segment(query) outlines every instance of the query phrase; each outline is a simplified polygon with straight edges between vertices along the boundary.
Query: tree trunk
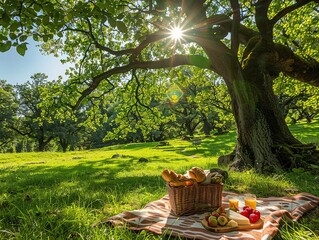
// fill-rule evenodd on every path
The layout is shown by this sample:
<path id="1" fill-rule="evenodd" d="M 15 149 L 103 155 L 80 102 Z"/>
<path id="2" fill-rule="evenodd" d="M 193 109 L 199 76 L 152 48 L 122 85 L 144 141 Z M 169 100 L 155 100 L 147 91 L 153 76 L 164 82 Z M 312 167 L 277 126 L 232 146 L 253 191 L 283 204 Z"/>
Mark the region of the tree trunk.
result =
<path id="1" fill-rule="evenodd" d="M 203 131 L 205 135 L 206 136 L 210 136 L 211 132 L 213 129 L 213 128 L 209 122 L 205 114 L 203 113 L 201 113 L 203 124 Z"/>
<path id="2" fill-rule="evenodd" d="M 301 144 L 298 140 L 293 137 L 288 128 L 285 122 L 284 116 L 279 107 L 276 97 L 273 92 L 272 85 L 272 80 L 270 76 L 259 71 L 259 68 L 249 68 L 249 70 L 244 70 L 245 79 L 244 84 L 247 86 L 237 86 L 235 90 L 239 92 L 243 91 L 251 96 L 249 105 L 245 104 L 241 101 L 237 101 L 237 108 L 234 109 L 238 135 L 236 157 L 233 166 L 237 168 L 255 168 L 258 172 L 271 171 L 275 169 L 291 167 L 291 162 L 287 159 L 279 158 L 278 150 L 281 146 Z M 236 99 L 237 96 L 232 97 Z"/>
<path id="3" fill-rule="evenodd" d="M 46 145 L 43 138 L 41 136 L 38 140 L 38 151 L 40 152 L 44 152 L 45 146 Z"/>
<path id="4" fill-rule="evenodd" d="M 43 152 L 45 151 L 45 147 L 53 138 L 53 136 L 48 137 L 48 138 L 49 139 L 45 140 L 44 132 L 43 128 L 40 127 L 40 131 L 41 131 L 39 135 L 41 135 L 38 138 L 38 150 L 39 152 Z"/>
<path id="5" fill-rule="evenodd" d="M 272 82 L 276 75 L 273 71 L 275 68 L 269 67 L 272 61 L 273 54 L 261 45 L 261 51 L 256 51 L 257 54 L 250 54 L 242 67 L 233 52 L 220 42 L 213 39 L 199 38 L 195 40 L 202 46 L 212 63 L 214 71 L 222 76 L 227 84 L 229 93 L 231 96 L 232 105 L 237 127 L 237 144 L 235 154 L 231 168 L 239 170 L 254 168 L 259 172 L 274 172 L 275 169 L 287 169 L 295 167 L 303 167 L 308 166 L 309 161 L 318 164 L 319 155 L 314 146 L 303 145 L 293 136 L 289 130 L 277 99 L 273 91 Z"/>
<path id="6" fill-rule="evenodd" d="M 68 145 L 69 145 L 67 140 L 62 138 L 59 138 L 60 146 L 61 146 L 64 153 L 68 150 L 67 149 Z"/>

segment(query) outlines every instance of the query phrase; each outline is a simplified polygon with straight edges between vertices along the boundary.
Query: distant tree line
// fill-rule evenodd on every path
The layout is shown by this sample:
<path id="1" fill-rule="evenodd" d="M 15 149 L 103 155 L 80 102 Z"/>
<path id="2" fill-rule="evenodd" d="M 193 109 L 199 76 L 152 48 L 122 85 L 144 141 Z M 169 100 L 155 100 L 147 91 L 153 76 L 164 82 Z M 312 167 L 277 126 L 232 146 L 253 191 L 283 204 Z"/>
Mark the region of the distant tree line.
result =
<path id="1" fill-rule="evenodd" d="M 82 106 L 76 110 L 71 110 L 72 99 L 68 93 L 69 85 L 59 80 L 49 81 L 44 73 L 36 73 L 24 84 L 11 85 L 4 80 L 0 80 L 0 152 L 64 151 L 83 149 L 99 148 L 104 146 L 122 143 L 156 141 L 162 141 L 173 138 L 180 137 L 192 138 L 196 135 L 209 136 L 226 132 L 234 127 L 234 120 L 232 115 L 229 95 L 224 82 L 209 73 L 189 68 L 174 72 L 168 71 L 160 75 L 155 71 L 151 71 L 142 75 L 132 75 L 130 79 L 123 81 L 111 91 L 107 89 L 94 92 L 88 99 L 84 100 Z M 289 81 L 275 81 L 274 89 L 279 91 L 277 95 L 288 123 L 295 123 L 302 120 L 310 122 L 319 115 L 319 90 L 306 84 Z M 147 90 L 141 88 L 141 85 L 147 86 Z M 160 82 L 158 78 L 164 79 Z"/>

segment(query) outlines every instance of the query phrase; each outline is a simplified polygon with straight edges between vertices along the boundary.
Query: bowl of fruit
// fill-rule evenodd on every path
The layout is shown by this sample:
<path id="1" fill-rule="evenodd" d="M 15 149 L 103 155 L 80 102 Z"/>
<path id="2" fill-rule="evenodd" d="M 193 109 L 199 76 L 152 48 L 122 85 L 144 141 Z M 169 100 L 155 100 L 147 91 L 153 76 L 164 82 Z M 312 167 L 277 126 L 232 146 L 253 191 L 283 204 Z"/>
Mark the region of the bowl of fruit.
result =
<path id="1" fill-rule="evenodd" d="M 260 216 L 260 212 L 258 210 L 254 210 L 247 206 L 244 206 L 242 210 L 236 209 L 226 209 L 222 206 L 214 211 L 206 214 L 204 218 L 201 222 L 202 224 L 207 230 L 215 232 L 223 232 L 238 231 L 254 229 L 260 229 L 263 225 L 263 220 Z"/>

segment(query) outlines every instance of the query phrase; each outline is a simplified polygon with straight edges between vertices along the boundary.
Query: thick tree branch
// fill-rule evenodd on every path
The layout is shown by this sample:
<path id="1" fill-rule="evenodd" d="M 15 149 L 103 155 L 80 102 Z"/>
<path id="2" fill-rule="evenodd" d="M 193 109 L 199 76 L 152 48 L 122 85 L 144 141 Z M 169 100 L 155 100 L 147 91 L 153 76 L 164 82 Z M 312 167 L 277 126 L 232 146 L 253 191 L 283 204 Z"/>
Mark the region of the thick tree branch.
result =
<path id="1" fill-rule="evenodd" d="M 240 23 L 240 6 L 238 2 L 238 0 L 231 0 L 231 5 L 233 12 L 233 21 L 231 35 L 231 49 L 237 56 L 239 45 L 239 39 L 238 39 Z"/>
<path id="2" fill-rule="evenodd" d="M 25 132 L 25 133 L 21 131 L 17 128 L 12 125 L 9 127 L 9 128 L 13 130 L 22 136 L 29 136 L 32 132 L 32 130 L 28 131 L 30 132 Z"/>
<path id="3" fill-rule="evenodd" d="M 202 56 L 198 55 L 175 55 L 169 58 L 156 61 L 151 61 L 137 62 L 139 61 L 132 62 L 124 66 L 116 67 L 100 74 L 93 78 L 91 85 L 86 89 L 82 92 L 77 102 L 73 107 L 73 109 L 78 108 L 82 100 L 98 87 L 101 81 L 107 79 L 113 75 L 127 72 L 133 69 L 156 69 L 167 68 L 185 65 L 191 65 L 206 69 L 211 69 L 211 65 L 210 61 Z"/>
<path id="4" fill-rule="evenodd" d="M 272 0 L 260 0 L 256 3 L 255 8 L 255 17 L 256 25 L 258 29 L 263 40 L 268 44 L 272 44 L 273 40 L 273 27 L 270 23 L 270 21 L 268 18 L 268 9 L 270 4 Z"/>
<path id="5" fill-rule="evenodd" d="M 146 37 L 144 41 L 141 42 L 139 46 L 131 50 L 133 55 L 137 55 L 145 48 L 150 44 L 155 42 L 163 40 L 169 37 L 170 35 L 169 31 L 167 30 L 159 30 L 155 32 L 151 34 L 150 34 Z"/>
<path id="6" fill-rule="evenodd" d="M 221 26 L 223 30 L 228 32 L 231 33 L 233 24 L 233 22 L 228 16 L 224 15 L 216 15 L 209 18 L 208 17 L 207 24 L 212 24 Z M 239 24 L 238 35 L 238 41 L 241 43 L 246 45 L 251 38 L 255 36 L 259 35 L 259 33 L 241 24 Z"/>
<path id="7" fill-rule="evenodd" d="M 201 23 L 206 20 L 206 10 L 204 6 L 204 0 L 199 0 L 193 1 L 187 0 L 183 0 L 182 3 L 181 8 L 182 6 L 182 11 L 185 13 L 187 17 L 187 21 L 190 27 L 191 26 L 196 25 Z"/>
<path id="8" fill-rule="evenodd" d="M 283 17 L 288 14 L 297 9 L 313 1 L 314 0 L 300 0 L 295 3 L 285 8 L 276 14 L 270 21 L 270 22 L 272 26 Z"/>
<path id="9" fill-rule="evenodd" d="M 319 62 L 314 59 L 304 59 L 293 53 L 291 49 L 283 45 L 279 44 L 275 44 L 275 49 L 278 54 L 278 60 L 276 64 L 276 67 L 285 74 L 300 81 L 319 87 Z"/>

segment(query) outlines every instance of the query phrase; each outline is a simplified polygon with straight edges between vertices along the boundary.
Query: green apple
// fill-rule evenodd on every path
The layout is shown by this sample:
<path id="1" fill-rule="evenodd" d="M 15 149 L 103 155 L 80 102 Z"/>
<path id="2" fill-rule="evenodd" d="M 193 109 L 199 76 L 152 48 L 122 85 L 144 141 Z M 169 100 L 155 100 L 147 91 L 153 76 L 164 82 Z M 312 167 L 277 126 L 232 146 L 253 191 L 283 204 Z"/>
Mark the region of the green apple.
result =
<path id="1" fill-rule="evenodd" d="M 218 221 L 216 217 L 212 216 L 211 215 L 208 219 L 208 225 L 212 227 L 216 227 L 218 225 Z"/>
<path id="2" fill-rule="evenodd" d="M 226 216 L 220 215 L 222 216 L 219 216 L 217 220 L 219 225 L 224 226 L 228 223 L 228 220 Z"/>

